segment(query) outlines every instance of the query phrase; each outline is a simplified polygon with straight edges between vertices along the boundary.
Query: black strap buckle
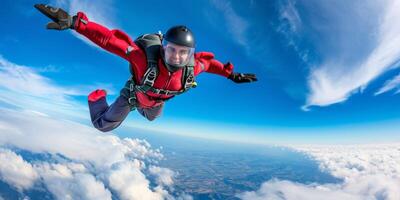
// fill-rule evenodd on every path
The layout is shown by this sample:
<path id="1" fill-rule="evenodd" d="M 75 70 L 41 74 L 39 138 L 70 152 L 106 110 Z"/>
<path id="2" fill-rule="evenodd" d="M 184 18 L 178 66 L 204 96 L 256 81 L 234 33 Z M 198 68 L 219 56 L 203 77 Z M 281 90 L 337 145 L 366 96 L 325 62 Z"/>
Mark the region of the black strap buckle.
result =
<path id="1" fill-rule="evenodd" d="M 135 88 L 135 84 L 134 84 L 132 79 L 129 86 L 130 94 L 128 100 L 128 102 L 130 106 L 131 111 L 135 110 L 137 106 L 137 101 Z"/>
<path id="2" fill-rule="evenodd" d="M 168 95 L 169 93 L 169 91 L 167 90 L 159 90 L 159 94 L 164 95 Z"/>
<path id="3" fill-rule="evenodd" d="M 131 97 L 128 99 L 128 103 L 131 105 L 135 105 L 136 103 L 136 97 Z"/>

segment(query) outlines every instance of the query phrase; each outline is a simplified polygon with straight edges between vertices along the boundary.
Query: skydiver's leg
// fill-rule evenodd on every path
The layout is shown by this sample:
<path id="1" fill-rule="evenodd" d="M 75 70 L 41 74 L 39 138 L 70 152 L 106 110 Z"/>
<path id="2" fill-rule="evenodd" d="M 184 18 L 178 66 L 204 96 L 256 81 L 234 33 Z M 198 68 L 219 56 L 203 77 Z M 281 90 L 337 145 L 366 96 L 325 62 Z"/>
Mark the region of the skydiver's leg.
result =
<path id="1" fill-rule="evenodd" d="M 139 113 L 150 121 L 154 121 L 153 120 L 161 115 L 164 106 L 164 102 L 158 106 L 150 108 L 139 108 L 137 109 Z"/>
<path id="2" fill-rule="evenodd" d="M 95 91 L 89 95 L 89 106 L 90 114 L 92 122 L 95 128 L 101 131 L 105 132 L 110 131 L 118 127 L 122 122 L 126 118 L 130 111 L 130 107 L 125 97 L 119 96 L 114 103 L 110 106 L 108 106 L 105 96 L 105 93 L 99 96 L 94 93 L 102 93 L 98 91 Z M 91 101 L 90 98 L 97 95 L 97 99 L 95 98 Z"/>

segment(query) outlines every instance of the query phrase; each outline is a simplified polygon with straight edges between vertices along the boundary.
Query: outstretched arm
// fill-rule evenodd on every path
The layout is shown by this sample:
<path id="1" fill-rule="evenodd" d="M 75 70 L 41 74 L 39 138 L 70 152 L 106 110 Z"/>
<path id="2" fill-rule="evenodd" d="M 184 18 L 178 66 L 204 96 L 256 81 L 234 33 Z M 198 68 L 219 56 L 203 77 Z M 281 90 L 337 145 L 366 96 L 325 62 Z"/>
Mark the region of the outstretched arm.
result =
<path id="1" fill-rule="evenodd" d="M 58 30 L 75 29 L 79 33 L 83 35 L 96 44 L 102 48 L 119 56 L 127 60 L 129 55 L 133 50 L 137 50 L 139 49 L 127 34 L 119 30 L 110 30 L 103 26 L 99 24 L 89 21 L 88 17 L 82 12 L 79 12 L 73 17 L 63 10 L 59 8 L 54 8 L 50 6 L 42 4 L 36 4 L 35 7 L 36 8 L 45 15 L 50 18 L 53 22 L 48 23 L 47 28 L 52 29 Z"/>
<path id="2" fill-rule="evenodd" d="M 234 67 L 232 63 L 228 62 L 229 63 L 224 64 L 219 61 L 215 59 L 213 54 L 208 52 L 199 52 L 201 53 L 196 53 L 195 58 L 197 62 L 197 70 L 196 70 L 199 74 L 202 70 L 207 72 L 217 74 L 226 77 L 231 80 L 237 83 L 240 83 L 257 81 L 255 74 L 249 74 L 237 73 L 233 72 Z"/>
<path id="3" fill-rule="evenodd" d="M 94 22 L 90 22 L 86 15 L 82 12 L 78 12 L 76 16 L 76 20 L 74 24 L 74 29 L 79 33 L 83 35 L 102 48 L 119 56 L 123 58 L 128 60 L 129 52 L 130 54 L 133 50 L 137 50 L 139 49 L 132 40 L 127 34 L 117 29 L 113 30 L 109 30 L 109 29 L 101 25 Z"/>

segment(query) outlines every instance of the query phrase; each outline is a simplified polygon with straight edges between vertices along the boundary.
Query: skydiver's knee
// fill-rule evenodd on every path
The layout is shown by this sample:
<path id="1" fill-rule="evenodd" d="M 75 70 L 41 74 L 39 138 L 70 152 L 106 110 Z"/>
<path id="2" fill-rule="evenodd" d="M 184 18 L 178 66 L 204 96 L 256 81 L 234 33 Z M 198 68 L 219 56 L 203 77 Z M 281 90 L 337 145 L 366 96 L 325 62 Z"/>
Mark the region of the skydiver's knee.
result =
<path id="1" fill-rule="evenodd" d="M 107 132 L 108 130 L 96 123 L 93 123 L 93 126 L 98 130 L 102 132 Z"/>
<path id="2" fill-rule="evenodd" d="M 102 132 L 109 132 L 113 130 L 114 129 L 106 128 L 95 128 L 98 130 Z"/>
<path id="3" fill-rule="evenodd" d="M 107 132 L 111 131 L 117 127 L 113 126 L 106 126 L 100 123 L 93 122 L 93 126 L 98 130 L 102 132 Z"/>
<path id="4" fill-rule="evenodd" d="M 161 108 L 163 107 L 157 107 L 153 108 L 138 108 L 137 111 L 144 117 L 148 120 L 151 121 L 153 121 L 161 115 Z"/>
<path id="5" fill-rule="evenodd" d="M 155 120 L 158 116 L 159 115 L 153 115 L 143 111 L 144 110 L 138 110 L 140 114 L 148 120 L 151 121 Z"/>
<path id="6" fill-rule="evenodd" d="M 158 116 L 152 117 L 154 116 L 150 117 L 145 117 L 150 121 L 154 121 L 157 117 Z"/>

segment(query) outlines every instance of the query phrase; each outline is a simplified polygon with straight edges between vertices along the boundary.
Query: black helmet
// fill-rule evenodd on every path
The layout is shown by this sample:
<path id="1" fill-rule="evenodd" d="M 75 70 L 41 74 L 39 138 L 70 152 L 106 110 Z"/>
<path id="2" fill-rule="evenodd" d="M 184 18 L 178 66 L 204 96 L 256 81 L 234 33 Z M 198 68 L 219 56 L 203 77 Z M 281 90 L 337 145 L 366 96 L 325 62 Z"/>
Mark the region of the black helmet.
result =
<path id="1" fill-rule="evenodd" d="M 168 30 L 164 36 L 164 39 L 169 42 L 175 43 L 175 44 L 192 48 L 196 47 L 195 46 L 195 40 L 191 30 L 186 27 L 187 26 L 176 26 L 172 27 Z"/>
<path id="2" fill-rule="evenodd" d="M 193 59 L 195 48 L 195 41 L 192 32 L 185 26 L 175 26 L 170 28 L 163 37 L 162 45 L 163 47 L 163 53 L 162 55 L 167 67 L 169 71 L 174 72 L 184 67 Z"/>

